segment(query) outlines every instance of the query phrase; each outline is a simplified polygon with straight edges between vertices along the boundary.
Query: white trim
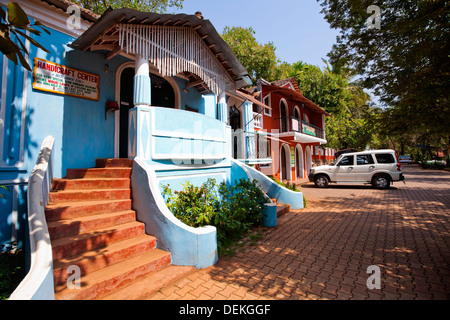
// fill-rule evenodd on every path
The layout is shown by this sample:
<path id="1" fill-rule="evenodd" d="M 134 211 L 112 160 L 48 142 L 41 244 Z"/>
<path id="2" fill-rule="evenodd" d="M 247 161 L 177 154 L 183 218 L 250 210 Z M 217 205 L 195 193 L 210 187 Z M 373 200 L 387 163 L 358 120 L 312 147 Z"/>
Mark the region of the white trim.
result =
<path id="1" fill-rule="evenodd" d="M 322 114 L 322 121 L 323 135 L 323 139 L 326 140 L 326 121 L 325 116 L 326 115 Z"/>
<path id="2" fill-rule="evenodd" d="M 226 181 L 227 179 L 227 175 L 226 171 L 220 171 L 218 172 L 204 173 L 198 174 L 178 175 L 167 175 L 169 176 L 161 175 L 162 176 L 157 175 L 158 180 L 175 180 L 179 179 L 195 177 L 195 178 L 202 177 L 208 177 L 212 175 L 221 175 L 224 180 Z"/>
<path id="3" fill-rule="evenodd" d="M 157 160 L 179 160 L 200 161 L 204 161 L 219 160 L 224 159 L 226 158 L 226 154 L 222 154 L 211 156 L 205 156 L 202 154 L 189 154 L 185 153 L 181 155 L 179 154 L 165 154 L 161 153 L 157 154 L 153 153 L 152 159 Z"/>
<path id="4" fill-rule="evenodd" d="M 267 94 L 267 95 L 263 97 L 262 102 L 263 103 L 265 104 L 271 108 L 271 93 Z M 272 109 L 270 109 L 264 108 L 264 115 L 271 117 L 272 117 Z M 267 97 L 268 101 L 268 104 L 264 102 Z"/>
<path id="5" fill-rule="evenodd" d="M 307 123 L 311 123 L 309 121 L 309 117 L 307 115 L 305 110 L 303 114 L 304 115 L 303 118 L 304 118 L 303 121 L 305 121 Z"/>
<path id="6" fill-rule="evenodd" d="M 23 88 L 22 95 L 21 126 L 20 133 L 19 152 L 18 167 L 22 167 L 24 162 L 24 152 L 25 134 L 25 130 L 27 125 L 26 121 L 27 111 L 28 85 L 29 75 L 29 71 L 23 67 Z M 30 41 L 26 38 L 25 46 L 28 52 L 30 51 Z M 29 64 L 29 55 L 25 55 L 24 58 Z M 29 37 L 30 32 L 26 30 L 26 33 Z"/>
<path id="7" fill-rule="evenodd" d="M 291 81 L 289 81 L 287 82 L 280 87 L 283 88 L 287 88 L 292 90 L 295 91 L 295 89 Z"/>
<path id="8" fill-rule="evenodd" d="M 3 60 L 2 81 L 1 99 L 0 106 L 0 140 L 1 144 L 0 151 L 0 167 L 2 166 L 6 166 L 7 164 L 3 160 L 3 156 L 4 136 L 5 116 L 7 89 L 8 84 L 7 77 L 8 62 L 9 60 L 4 54 L 3 56 Z"/>
<path id="9" fill-rule="evenodd" d="M 28 183 L 28 179 L 16 179 L 12 180 L 0 180 L 0 184 L 3 185 L 20 185 L 24 185 Z"/>
<path id="10" fill-rule="evenodd" d="M 290 125 L 288 120 L 289 116 L 289 106 L 286 99 L 285 98 L 281 98 L 279 102 L 279 116 L 280 118 L 279 123 L 280 127 L 279 127 L 281 132 L 282 128 L 282 121 L 286 121 L 286 131 L 284 132 L 290 132 Z M 285 117 L 285 119 L 282 119 L 282 115 L 281 110 L 282 106 L 282 102 L 284 102 L 286 114 Z"/>
<path id="11" fill-rule="evenodd" d="M 298 105 L 295 105 L 293 109 L 293 117 L 295 118 L 295 110 L 299 111 L 298 112 L 299 117 L 295 119 L 302 120 L 301 119 L 301 113 L 300 109 Z"/>
<path id="12" fill-rule="evenodd" d="M 305 178 L 305 174 L 303 156 L 303 149 L 301 145 L 301 144 L 298 143 L 295 148 L 294 150 L 295 154 L 295 178 Z M 301 162 L 301 166 L 296 165 L 299 160 L 299 158 L 297 155 L 297 150 L 299 150 L 300 154 L 299 154 Z M 301 177 L 299 177 L 299 175 L 297 171 L 297 166 L 301 171 Z"/>
<path id="13" fill-rule="evenodd" d="M 19 168 L 23 167 L 24 159 L 25 130 L 26 126 L 27 106 L 29 71 L 27 69 L 23 68 L 22 90 L 21 105 L 21 124 L 19 138 L 19 153 L 17 161 L 13 166 Z M 6 56 L 3 56 L 2 85 L 0 112 L 0 140 L 2 144 L 0 148 L 0 167 L 12 167 L 7 165 L 7 163 L 3 161 L 4 131 L 6 108 L 7 86 L 8 82 L 7 79 L 9 58 L 8 60 Z M 30 50 L 30 41 L 25 38 L 25 46 L 28 51 Z M 24 58 L 29 64 L 29 56 L 25 54 Z M 30 31 L 26 31 L 26 35 L 30 35 Z M 16 72 L 14 67 L 11 72 Z"/>
<path id="14" fill-rule="evenodd" d="M 292 176 L 291 157 L 291 152 L 289 144 L 285 143 L 283 143 L 280 148 L 280 152 L 279 156 L 280 160 L 280 180 L 286 179 L 284 180 L 292 181 Z M 288 152 L 288 156 L 286 156 L 285 162 L 287 174 L 289 175 L 289 178 L 284 178 L 282 172 L 283 172 L 282 165 L 283 165 L 281 156 L 281 152 L 286 152 L 282 149 L 287 148 Z"/>
<path id="15" fill-rule="evenodd" d="M 83 19 L 80 19 L 80 29 L 69 29 L 67 26 L 67 20 L 70 15 L 61 9 L 56 9 L 55 7 L 40 1 L 20 1 L 20 5 L 27 15 L 27 16 L 39 21 L 48 27 L 52 29 L 63 33 L 70 36 L 77 38 L 87 30 L 92 24 Z M 4 0 L 0 0 L 1 5 L 5 5 L 11 1 Z"/>
<path id="16" fill-rule="evenodd" d="M 176 81 L 171 77 L 164 77 L 160 74 L 155 66 L 149 63 L 149 73 L 154 74 L 165 79 L 172 87 L 174 92 L 175 100 L 175 109 L 181 109 L 181 96 L 179 87 Z M 128 61 L 123 63 L 117 68 L 116 72 L 115 95 L 115 101 L 117 101 L 120 107 L 121 104 L 120 97 L 120 89 L 121 75 L 124 69 L 129 68 L 135 69 L 135 61 Z M 120 142 L 120 110 L 115 112 L 115 127 L 114 140 L 114 155 L 116 158 L 119 157 Z M 133 58 L 132 56 L 127 58 Z"/>
<path id="17" fill-rule="evenodd" d="M 305 149 L 304 158 L 305 164 L 304 164 L 307 177 L 309 174 L 309 172 L 312 167 L 312 152 L 310 146 L 307 146 Z M 307 158 L 308 154 L 310 156 Z"/>
<path id="18" fill-rule="evenodd" d="M 208 136 L 200 134 L 196 134 L 184 132 L 171 131 L 163 130 L 153 130 L 152 135 L 155 136 L 161 137 L 178 138 L 189 139 L 200 140 L 205 141 L 220 142 L 226 143 L 226 138 L 221 138 L 212 136 Z M 153 125 L 155 125 L 155 120 L 153 117 Z"/>
<path id="19" fill-rule="evenodd" d="M 195 170 L 201 170 L 219 168 L 226 168 L 231 167 L 231 163 L 230 162 L 225 160 L 219 163 L 211 165 L 200 164 L 198 165 L 188 165 L 190 164 L 184 165 L 174 165 L 176 164 L 170 165 L 147 165 L 150 167 L 155 171 L 177 171 L 184 170 L 182 171 Z"/>
<path id="20" fill-rule="evenodd" d="M 121 102 L 120 99 L 120 85 L 121 75 L 124 69 L 128 67 L 130 67 L 134 68 L 135 64 L 134 61 L 128 61 L 124 63 L 123 63 L 117 68 L 116 72 L 115 95 L 115 101 L 117 101 L 120 107 Z M 113 112 L 115 113 L 115 121 L 114 144 L 114 157 L 117 158 L 121 155 L 119 154 L 120 150 L 120 111 L 121 110 Z"/>
<path id="21" fill-rule="evenodd" d="M 14 185 L 12 188 L 11 199 L 12 199 L 11 206 L 11 241 L 13 242 L 17 241 L 18 218 L 18 196 L 20 189 L 19 191 L 18 185 Z"/>

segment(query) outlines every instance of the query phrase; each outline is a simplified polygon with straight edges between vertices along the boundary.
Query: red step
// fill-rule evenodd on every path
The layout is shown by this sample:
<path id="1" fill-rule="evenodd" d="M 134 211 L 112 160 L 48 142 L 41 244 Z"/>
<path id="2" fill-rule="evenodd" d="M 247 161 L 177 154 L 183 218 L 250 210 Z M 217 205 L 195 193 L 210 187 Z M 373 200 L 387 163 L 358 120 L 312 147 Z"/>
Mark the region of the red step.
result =
<path id="1" fill-rule="evenodd" d="M 73 179 L 94 178 L 130 178 L 132 168 L 90 168 L 88 169 L 67 169 L 66 174 L 66 179 Z"/>
<path id="2" fill-rule="evenodd" d="M 48 223 L 48 228 L 51 239 L 55 239 L 61 237 L 85 233 L 96 229 L 109 227 L 131 222 L 136 220 L 136 215 L 134 211 L 128 210 L 129 211 L 124 211 L 109 213 L 94 215 L 72 219 L 64 220 L 52 221 Z"/>
<path id="3" fill-rule="evenodd" d="M 131 175 L 133 161 L 126 159 L 97 159 L 96 168 L 84 169 L 68 169 L 66 179 L 53 179 L 52 190 L 49 195 L 49 204 L 45 211 L 52 245 L 55 288 L 55 299 L 98 299 L 106 297 L 131 297 L 126 289 L 120 289 L 129 285 L 137 290 L 141 294 L 149 294 L 156 286 L 148 281 L 161 284 L 176 278 L 194 268 L 192 267 L 169 268 L 171 260 L 170 253 L 156 249 L 156 238 L 145 234 L 145 224 L 136 221 L 136 213 L 132 210 Z M 69 275 L 68 266 L 79 266 L 81 273 L 81 289 L 69 289 L 67 282 Z"/>
<path id="4" fill-rule="evenodd" d="M 61 202 L 48 205 L 45 210 L 46 218 L 48 222 L 63 219 L 72 219 L 102 213 L 111 213 L 121 211 L 132 210 L 132 199 L 121 199 L 119 200 L 86 201 L 82 202 Z"/>
<path id="5" fill-rule="evenodd" d="M 145 225 L 138 222 L 132 222 L 121 225 L 100 229 L 90 232 L 59 238 L 52 240 L 53 259 L 56 260 L 78 254 L 85 251 L 102 249 L 108 245 L 119 241 L 128 239 L 145 233 Z"/>
<path id="6" fill-rule="evenodd" d="M 158 249 L 154 249 L 135 257 L 106 267 L 81 277 L 80 281 L 81 285 L 81 289 L 71 289 L 64 283 L 55 287 L 55 298 L 59 300 L 91 300 L 98 299 L 119 289 L 130 283 L 140 277 L 146 276 L 150 273 L 166 267 L 170 264 L 170 253 Z"/>
<path id="7" fill-rule="evenodd" d="M 114 178 L 86 178 L 84 179 L 53 179 L 52 184 L 52 191 L 71 190 L 77 190 L 100 189 L 123 189 L 130 188 L 130 178 L 120 178 L 122 179 Z"/>
<path id="8" fill-rule="evenodd" d="M 289 205 L 282 204 L 278 204 L 277 207 L 277 217 L 279 217 L 287 213 L 291 210 L 291 206 Z"/>
<path id="9" fill-rule="evenodd" d="M 115 158 L 117 159 L 96 159 L 96 166 L 97 168 L 118 167 L 125 167 L 132 168 L 133 166 L 133 160 L 125 159 L 119 159 Z"/>
<path id="10" fill-rule="evenodd" d="M 290 205 L 282 204 L 278 204 L 278 200 L 275 198 L 273 198 L 271 199 L 273 203 L 277 204 L 277 217 L 279 217 L 287 213 L 291 210 L 291 206 Z"/>
<path id="11" fill-rule="evenodd" d="M 97 189 L 95 190 L 74 190 L 54 192 L 49 192 L 49 203 L 68 202 L 91 201 L 111 200 L 130 199 L 131 197 L 131 189 Z"/>
<path id="12" fill-rule="evenodd" d="M 99 251 L 88 251 L 66 258 L 59 259 L 58 261 L 54 262 L 54 278 L 55 284 L 61 284 L 65 282 L 69 276 L 67 269 L 69 266 L 74 265 L 80 267 L 81 275 L 83 276 L 87 274 L 101 269 L 113 264 L 118 263 L 136 256 L 153 249 L 156 247 L 156 238 L 148 235 L 143 235 L 115 243 L 108 246 Z"/>
<path id="13" fill-rule="evenodd" d="M 137 279 L 126 286 L 102 298 L 102 300 L 144 300 L 162 288 L 169 285 L 186 276 L 195 270 L 195 267 L 191 266 L 177 266 L 171 265 L 156 272 L 150 273 L 149 275 Z"/>

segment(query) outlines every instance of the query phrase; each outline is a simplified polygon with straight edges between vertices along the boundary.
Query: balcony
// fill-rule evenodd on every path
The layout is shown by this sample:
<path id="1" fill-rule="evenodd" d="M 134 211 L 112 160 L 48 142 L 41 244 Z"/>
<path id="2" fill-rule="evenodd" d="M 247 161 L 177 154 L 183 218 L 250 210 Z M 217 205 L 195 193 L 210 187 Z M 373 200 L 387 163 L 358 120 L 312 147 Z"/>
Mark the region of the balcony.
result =
<path id="1" fill-rule="evenodd" d="M 225 123 L 201 114 L 170 108 L 139 106 L 130 110 L 128 156 L 132 158 L 138 157 L 152 165 L 199 165 L 205 164 L 209 165 L 221 163 L 229 156 L 230 137 L 231 129 Z"/>
<path id="2" fill-rule="evenodd" d="M 263 116 L 261 112 L 253 112 L 253 117 L 254 127 L 257 128 L 262 129 L 263 127 Z"/>
<path id="3" fill-rule="evenodd" d="M 326 143 L 325 137 L 325 133 L 324 129 L 311 124 L 307 122 L 291 116 L 289 117 L 277 118 L 277 120 L 280 120 L 280 136 L 294 135 L 296 141 L 305 143 L 314 142 Z"/>
<path id="4" fill-rule="evenodd" d="M 232 152 L 233 158 L 247 164 L 264 164 L 271 163 L 270 150 L 270 141 L 266 135 L 254 132 L 249 132 L 238 130 L 232 133 L 232 139 L 233 147 Z"/>

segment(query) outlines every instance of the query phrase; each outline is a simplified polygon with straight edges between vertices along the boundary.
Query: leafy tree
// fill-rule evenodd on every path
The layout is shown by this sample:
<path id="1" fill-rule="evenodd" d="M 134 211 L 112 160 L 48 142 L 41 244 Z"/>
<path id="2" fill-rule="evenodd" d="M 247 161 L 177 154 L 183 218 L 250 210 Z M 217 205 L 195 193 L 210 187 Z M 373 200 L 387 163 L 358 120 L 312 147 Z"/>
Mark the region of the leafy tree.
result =
<path id="1" fill-rule="evenodd" d="M 448 91 L 450 76 L 450 1 L 421 1 L 387 0 L 382 2 L 354 0 L 318 0 L 321 4 L 323 13 L 332 28 L 342 30 L 330 55 L 331 62 L 340 65 L 347 65 L 362 76 L 362 85 L 366 88 L 373 90 L 387 109 L 378 119 L 385 122 L 378 127 L 392 138 L 407 135 L 416 137 L 426 135 L 450 147 L 450 107 Z M 371 28 L 367 21 L 371 14 L 367 9 L 372 4 L 378 5 L 381 14 L 380 28 Z M 408 142 L 411 146 L 415 143 L 414 139 Z"/>
<path id="2" fill-rule="evenodd" d="M 98 14 L 102 14 L 105 10 L 111 7 L 114 9 L 123 8 L 125 7 L 141 11 L 161 13 L 166 13 L 169 7 L 183 8 L 182 4 L 184 0 L 103 0 L 99 1 L 95 0 L 71 0 L 82 7 Z"/>
<path id="3" fill-rule="evenodd" d="M 269 81 L 276 80 L 277 65 L 278 61 L 275 52 L 276 49 L 272 41 L 267 44 L 260 44 L 255 37 L 255 32 L 251 27 L 247 28 L 239 27 L 225 27 L 222 37 L 227 43 L 245 68 L 246 68 L 255 84 L 258 78 L 263 78 Z"/>
<path id="4" fill-rule="evenodd" d="M 28 51 L 21 38 L 22 37 L 28 40 L 33 45 L 47 52 L 50 52 L 26 33 L 26 31 L 39 36 L 42 32 L 36 28 L 39 28 L 49 34 L 51 33 L 38 21 L 36 21 L 32 24 L 20 5 L 15 2 L 8 2 L 5 9 L 2 5 L 0 8 L 0 50 L 9 60 L 13 61 L 16 65 L 20 62 L 22 66 L 31 72 L 31 69 L 28 63 L 24 57 L 24 54 L 28 55 Z"/>

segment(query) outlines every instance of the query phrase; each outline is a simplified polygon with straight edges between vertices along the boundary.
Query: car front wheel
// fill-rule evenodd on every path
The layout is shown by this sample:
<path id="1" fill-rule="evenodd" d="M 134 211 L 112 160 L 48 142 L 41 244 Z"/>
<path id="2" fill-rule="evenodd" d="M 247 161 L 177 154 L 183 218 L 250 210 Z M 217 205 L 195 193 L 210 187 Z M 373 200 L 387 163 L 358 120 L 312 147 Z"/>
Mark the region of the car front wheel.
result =
<path id="1" fill-rule="evenodd" d="M 384 175 L 378 175 L 380 176 L 375 176 L 372 181 L 372 184 L 374 188 L 381 189 L 385 189 L 389 188 L 390 184 L 390 180 L 388 176 Z"/>
<path id="2" fill-rule="evenodd" d="M 316 187 L 324 188 L 328 186 L 329 182 L 328 178 L 326 176 L 320 175 L 316 177 L 314 181 Z"/>

